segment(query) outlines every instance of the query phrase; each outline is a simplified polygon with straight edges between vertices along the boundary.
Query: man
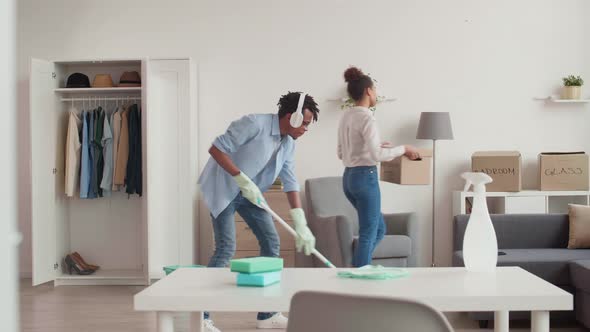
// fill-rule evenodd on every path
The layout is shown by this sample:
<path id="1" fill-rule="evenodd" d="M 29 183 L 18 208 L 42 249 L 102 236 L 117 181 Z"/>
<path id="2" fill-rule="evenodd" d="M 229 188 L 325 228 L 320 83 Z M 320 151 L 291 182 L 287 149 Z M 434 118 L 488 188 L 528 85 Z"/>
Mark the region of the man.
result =
<path id="1" fill-rule="evenodd" d="M 278 103 L 278 114 L 254 114 L 245 116 L 231 123 L 226 132 L 215 139 L 209 151 L 211 156 L 200 177 L 199 182 L 204 199 L 211 213 L 215 240 L 215 251 L 207 267 L 226 267 L 236 251 L 235 222 L 234 214 L 238 212 L 258 239 L 261 256 L 278 257 L 280 253 L 280 240 L 271 215 L 259 206 L 266 203 L 262 194 L 280 177 L 291 208 L 290 213 L 297 233 L 296 244 L 297 250 L 309 255 L 315 246 L 315 239 L 308 227 L 299 194 L 300 187 L 294 172 L 295 141 L 307 132 L 309 126 L 318 119 L 319 110 L 313 98 L 301 93 L 290 92 L 281 97 Z M 287 328 L 287 319 L 280 313 L 258 313 L 257 328 Z M 219 331 L 205 312 L 205 330 L 213 332 Z"/>

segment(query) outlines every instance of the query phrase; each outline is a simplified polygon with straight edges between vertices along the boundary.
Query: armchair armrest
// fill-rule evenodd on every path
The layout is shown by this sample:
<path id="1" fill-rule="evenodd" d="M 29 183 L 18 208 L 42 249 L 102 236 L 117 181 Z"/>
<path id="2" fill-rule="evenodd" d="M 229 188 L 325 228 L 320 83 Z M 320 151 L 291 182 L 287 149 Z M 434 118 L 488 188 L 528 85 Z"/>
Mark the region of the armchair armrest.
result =
<path id="1" fill-rule="evenodd" d="M 419 230 L 416 215 L 415 213 L 395 213 L 393 214 L 385 214 L 383 215 L 386 226 L 386 235 L 407 235 L 411 240 L 411 254 L 408 258 L 408 267 L 414 267 L 418 266 L 418 259 L 420 252 Z"/>
<path id="2" fill-rule="evenodd" d="M 312 216 L 310 219 L 310 227 L 316 238 L 316 248 L 329 260 L 337 267 L 347 267 L 352 266 L 353 244 L 353 228 L 352 224 L 348 218 L 344 216 L 338 216 L 322 217 Z M 325 265 L 314 257 L 314 266 L 323 266 Z"/>

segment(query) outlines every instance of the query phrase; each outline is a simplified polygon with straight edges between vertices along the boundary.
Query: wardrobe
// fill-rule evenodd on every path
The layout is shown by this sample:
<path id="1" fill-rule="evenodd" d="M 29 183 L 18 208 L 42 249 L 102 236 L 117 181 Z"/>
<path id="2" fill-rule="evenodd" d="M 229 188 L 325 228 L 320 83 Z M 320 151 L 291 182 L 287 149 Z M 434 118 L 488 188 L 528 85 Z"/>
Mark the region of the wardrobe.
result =
<path id="1" fill-rule="evenodd" d="M 102 59 L 55 61 L 32 59 L 30 70 L 30 128 L 31 150 L 30 164 L 32 240 L 32 278 L 34 286 L 53 281 L 55 286 L 64 285 L 146 285 L 164 275 L 162 268 L 167 265 L 192 264 L 195 256 L 194 227 L 197 216 L 197 147 L 196 78 L 196 68 L 189 58 L 167 59 L 134 58 L 130 59 Z M 141 107 L 141 134 L 143 186 L 143 196 L 125 194 L 124 190 L 99 199 L 80 199 L 79 195 L 67 198 L 64 192 L 65 162 L 65 145 L 69 113 L 71 109 L 80 111 L 93 103 L 115 107 L 124 101 L 133 101 Z M 116 83 L 123 72 L 135 71 L 141 74 L 141 87 L 66 88 L 66 80 L 71 73 L 83 73 L 91 79 L 98 74 L 109 74 Z M 101 267 L 92 275 L 70 275 L 64 265 L 64 257 L 75 250 L 88 261 Z"/>

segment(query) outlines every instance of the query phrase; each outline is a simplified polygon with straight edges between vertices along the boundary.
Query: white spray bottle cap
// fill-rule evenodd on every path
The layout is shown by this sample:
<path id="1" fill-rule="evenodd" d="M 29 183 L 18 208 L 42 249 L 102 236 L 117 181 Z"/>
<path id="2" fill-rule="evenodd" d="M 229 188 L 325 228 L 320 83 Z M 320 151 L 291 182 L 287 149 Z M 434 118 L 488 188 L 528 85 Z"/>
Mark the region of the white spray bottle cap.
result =
<path id="1" fill-rule="evenodd" d="M 473 184 L 473 191 L 477 193 L 482 193 L 486 191 L 485 186 L 487 184 L 493 182 L 493 179 L 488 175 L 484 173 L 478 172 L 466 172 L 461 175 L 466 181 L 465 188 L 464 186 L 464 191 L 469 191 L 469 189 Z"/>

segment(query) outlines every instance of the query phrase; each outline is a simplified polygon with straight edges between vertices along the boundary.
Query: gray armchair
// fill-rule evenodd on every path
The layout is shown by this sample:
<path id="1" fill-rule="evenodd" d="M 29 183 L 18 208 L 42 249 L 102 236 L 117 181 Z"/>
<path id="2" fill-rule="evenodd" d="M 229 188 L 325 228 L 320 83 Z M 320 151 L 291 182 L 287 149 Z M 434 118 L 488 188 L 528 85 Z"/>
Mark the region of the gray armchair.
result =
<path id="1" fill-rule="evenodd" d="M 358 219 L 356 211 L 344 195 L 342 181 L 342 177 L 323 177 L 325 178 L 307 179 L 305 188 L 308 218 L 310 228 L 316 237 L 316 248 L 338 267 L 352 267 L 353 250 L 358 240 Z M 417 266 L 418 248 L 418 231 L 414 213 L 397 213 L 393 214 L 383 214 L 387 229 L 386 235 L 374 251 L 372 264 L 377 264 L 385 266 L 408 267 Z M 324 265 L 314 258 L 314 266 L 320 266 Z"/>

